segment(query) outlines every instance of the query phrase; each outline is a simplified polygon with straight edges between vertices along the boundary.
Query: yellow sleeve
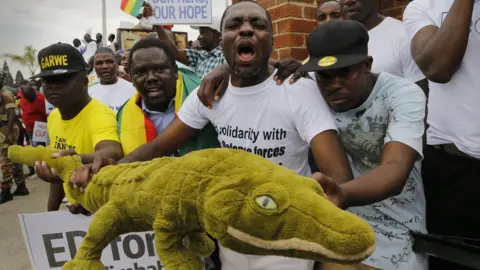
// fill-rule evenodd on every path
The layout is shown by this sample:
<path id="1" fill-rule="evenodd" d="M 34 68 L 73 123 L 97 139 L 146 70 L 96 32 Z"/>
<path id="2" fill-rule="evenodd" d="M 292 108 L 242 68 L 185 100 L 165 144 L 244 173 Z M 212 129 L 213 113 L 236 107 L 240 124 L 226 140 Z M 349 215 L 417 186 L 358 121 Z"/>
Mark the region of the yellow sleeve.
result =
<path id="1" fill-rule="evenodd" d="M 100 141 L 115 141 L 120 142 L 117 132 L 117 122 L 115 114 L 113 110 L 103 104 L 99 104 L 98 109 L 95 110 L 94 117 L 89 118 L 90 122 L 89 124 L 90 130 L 91 138 L 93 145 L 93 149 Z"/>

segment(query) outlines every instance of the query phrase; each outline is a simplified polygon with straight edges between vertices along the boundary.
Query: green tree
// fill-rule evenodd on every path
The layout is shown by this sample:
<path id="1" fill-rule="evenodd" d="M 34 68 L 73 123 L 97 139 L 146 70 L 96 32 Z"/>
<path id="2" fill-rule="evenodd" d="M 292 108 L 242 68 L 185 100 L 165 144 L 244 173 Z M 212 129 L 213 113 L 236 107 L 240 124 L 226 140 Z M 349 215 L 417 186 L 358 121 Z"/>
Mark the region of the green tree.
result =
<path id="1" fill-rule="evenodd" d="M 14 87 L 14 83 L 13 78 L 11 74 L 7 63 L 5 59 L 4 62 L 3 70 L 5 74 L 5 78 L 4 85 L 7 86 Z"/>
<path id="2" fill-rule="evenodd" d="M 36 56 L 37 50 L 31 46 L 27 46 L 26 45 L 25 50 L 23 55 L 5 54 L 2 56 L 9 58 L 10 58 L 11 61 L 16 62 L 28 68 L 31 74 L 31 76 L 34 76 L 36 72 L 37 66 L 37 61 Z"/>
<path id="3" fill-rule="evenodd" d="M 21 71 L 19 70 L 18 70 L 15 77 L 15 84 L 18 85 L 19 85 L 25 80 L 23 75 Z"/>

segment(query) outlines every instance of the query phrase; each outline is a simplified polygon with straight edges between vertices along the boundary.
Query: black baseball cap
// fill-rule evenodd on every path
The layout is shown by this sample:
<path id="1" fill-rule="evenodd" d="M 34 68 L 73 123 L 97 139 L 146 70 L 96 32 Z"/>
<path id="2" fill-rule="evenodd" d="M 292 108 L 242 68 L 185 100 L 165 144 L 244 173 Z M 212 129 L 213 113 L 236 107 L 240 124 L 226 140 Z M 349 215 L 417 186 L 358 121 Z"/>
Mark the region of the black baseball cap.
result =
<path id="1" fill-rule="evenodd" d="M 56 43 L 45 48 L 41 50 L 38 54 L 38 61 L 41 68 L 41 72 L 33 77 L 32 78 L 46 77 L 51 76 L 61 75 L 75 73 L 80 71 L 87 70 L 87 66 L 81 53 L 74 47 L 69 44 L 63 43 Z"/>
<path id="2" fill-rule="evenodd" d="M 369 37 L 367 29 L 358 21 L 350 20 L 334 20 L 319 26 L 308 36 L 307 43 L 307 48 L 310 57 L 309 61 L 302 66 L 300 70 L 306 72 L 328 70 L 347 67 L 358 63 L 368 58 L 368 47 Z"/>

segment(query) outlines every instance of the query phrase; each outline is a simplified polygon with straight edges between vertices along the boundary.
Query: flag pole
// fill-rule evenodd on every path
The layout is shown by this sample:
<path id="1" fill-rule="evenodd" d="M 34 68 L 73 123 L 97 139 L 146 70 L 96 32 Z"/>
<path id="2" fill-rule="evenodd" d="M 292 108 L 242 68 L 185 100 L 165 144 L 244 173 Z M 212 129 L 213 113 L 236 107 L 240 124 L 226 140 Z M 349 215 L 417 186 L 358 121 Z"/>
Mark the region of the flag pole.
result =
<path id="1" fill-rule="evenodd" d="M 103 40 L 106 40 L 108 38 L 107 36 L 106 15 L 106 0 L 102 0 L 102 28 Z"/>

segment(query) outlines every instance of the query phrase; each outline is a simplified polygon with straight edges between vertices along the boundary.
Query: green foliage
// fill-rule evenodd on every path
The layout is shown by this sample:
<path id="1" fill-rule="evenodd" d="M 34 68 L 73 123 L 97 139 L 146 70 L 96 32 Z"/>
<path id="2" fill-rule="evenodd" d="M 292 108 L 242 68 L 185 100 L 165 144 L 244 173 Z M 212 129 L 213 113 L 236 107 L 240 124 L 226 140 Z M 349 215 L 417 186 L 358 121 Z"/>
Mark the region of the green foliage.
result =
<path id="1" fill-rule="evenodd" d="M 21 71 L 19 70 L 18 70 L 15 77 L 15 84 L 18 85 L 19 85 L 25 80 L 23 75 Z"/>
<path id="2" fill-rule="evenodd" d="M 9 69 L 8 65 L 6 61 L 6 59 L 4 62 L 3 71 L 5 75 L 4 80 L 4 84 L 5 86 L 14 87 L 14 81 Z"/>
<path id="3" fill-rule="evenodd" d="M 31 76 L 35 75 L 37 67 L 37 61 L 36 56 L 37 50 L 31 46 L 27 46 L 26 45 L 25 50 L 23 55 L 5 54 L 2 56 L 8 58 L 12 61 L 20 64 L 23 66 L 28 68 L 31 74 Z"/>

